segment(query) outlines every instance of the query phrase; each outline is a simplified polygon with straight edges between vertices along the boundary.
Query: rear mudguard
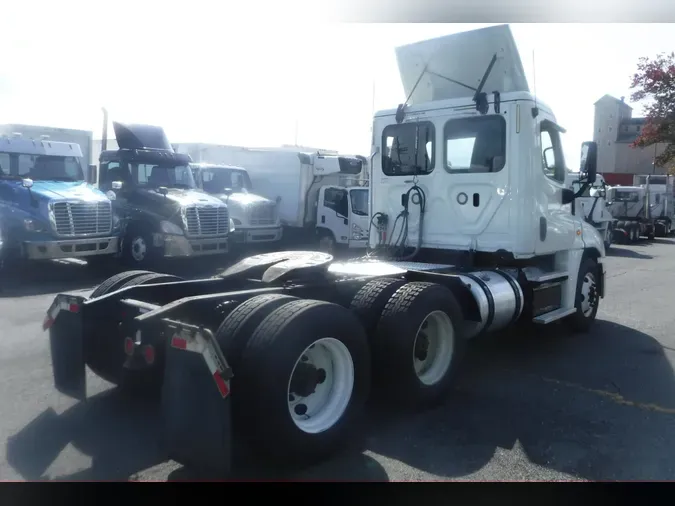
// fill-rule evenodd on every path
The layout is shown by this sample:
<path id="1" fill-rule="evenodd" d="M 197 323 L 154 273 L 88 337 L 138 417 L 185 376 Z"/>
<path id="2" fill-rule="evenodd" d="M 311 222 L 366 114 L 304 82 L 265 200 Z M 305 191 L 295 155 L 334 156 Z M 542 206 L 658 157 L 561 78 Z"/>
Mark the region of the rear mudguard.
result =
<path id="1" fill-rule="evenodd" d="M 231 371 L 212 334 L 207 330 L 178 324 L 170 326 L 170 344 L 166 348 L 164 375 L 161 400 L 163 430 L 162 439 L 168 457 L 179 463 L 223 476 L 229 474 L 231 468 L 232 452 L 230 380 Z"/>
<path id="2" fill-rule="evenodd" d="M 81 313 L 81 308 L 85 298 L 81 296 L 74 296 L 66 294 L 58 294 L 48 311 L 42 328 L 49 331 L 52 365 L 55 388 L 60 392 L 78 400 L 86 400 L 86 373 L 83 340 L 83 329 Z"/>

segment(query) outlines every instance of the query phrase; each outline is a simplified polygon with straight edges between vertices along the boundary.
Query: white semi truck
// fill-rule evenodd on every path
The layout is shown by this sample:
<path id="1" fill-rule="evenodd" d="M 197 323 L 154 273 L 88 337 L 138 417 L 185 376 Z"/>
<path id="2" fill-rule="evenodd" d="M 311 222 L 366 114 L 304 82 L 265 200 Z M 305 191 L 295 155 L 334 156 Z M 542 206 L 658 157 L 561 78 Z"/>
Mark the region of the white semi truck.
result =
<path id="1" fill-rule="evenodd" d="M 664 236 L 670 233 L 672 227 L 673 209 L 673 190 L 671 176 L 643 176 L 642 183 L 631 186 L 617 186 L 607 189 L 607 203 L 608 209 L 616 220 L 615 233 L 615 240 L 624 243 L 632 243 L 638 241 L 642 236 L 652 240 L 656 235 Z M 652 179 L 657 178 L 654 185 Z"/>
<path id="2" fill-rule="evenodd" d="M 366 248 L 369 223 L 368 214 L 367 159 L 357 156 L 344 156 L 332 151 L 307 152 L 291 148 L 252 148 L 196 144 L 178 144 L 176 149 L 190 155 L 194 160 L 222 166 L 236 167 L 247 171 L 251 187 L 249 193 L 258 195 L 276 204 L 276 214 L 284 230 L 283 235 L 288 243 L 318 244 L 321 250 L 331 253 L 343 248 L 355 251 Z M 242 224 L 237 226 L 247 228 L 243 219 Z M 235 211 L 228 200 L 231 212 Z"/>
<path id="3" fill-rule="evenodd" d="M 48 309 L 44 327 L 49 330 L 55 383 L 58 390 L 79 399 L 86 398 L 85 364 L 95 360 L 99 371 L 125 389 L 155 387 L 162 407 L 161 437 L 170 458 L 226 473 L 230 468 L 233 438 L 244 438 L 254 452 L 283 466 L 306 465 L 331 455 L 353 439 L 368 396 L 376 396 L 396 406 L 421 409 L 444 401 L 465 347 L 470 341 L 520 322 L 545 326 L 560 321 L 574 332 L 588 331 L 595 320 L 605 284 L 603 238 L 573 202 L 596 180 L 597 144 L 583 143 L 581 160 L 582 188 L 576 193 L 565 185 L 565 162 L 560 140 L 563 132 L 550 108 L 530 93 L 509 26 L 496 26 L 402 47 L 396 51 L 407 100 L 396 109 L 378 112 L 374 118 L 370 201 L 373 223 L 368 257 L 339 263 L 325 253 L 284 251 L 250 257 L 209 279 L 147 283 L 147 274 L 130 271 L 105 281 L 93 297 L 60 293 Z M 552 164 L 541 163 L 546 145 L 553 145 Z"/>
<path id="4" fill-rule="evenodd" d="M 575 205 L 578 205 L 583 213 L 587 222 L 596 228 L 604 240 L 605 249 L 608 250 L 613 242 L 617 220 L 612 215 L 607 206 L 607 191 L 609 187 L 601 174 L 597 174 L 595 183 L 589 185 L 582 195 L 575 200 Z M 568 172 L 566 181 L 568 186 L 575 192 L 579 191 L 583 183 L 578 172 Z"/>

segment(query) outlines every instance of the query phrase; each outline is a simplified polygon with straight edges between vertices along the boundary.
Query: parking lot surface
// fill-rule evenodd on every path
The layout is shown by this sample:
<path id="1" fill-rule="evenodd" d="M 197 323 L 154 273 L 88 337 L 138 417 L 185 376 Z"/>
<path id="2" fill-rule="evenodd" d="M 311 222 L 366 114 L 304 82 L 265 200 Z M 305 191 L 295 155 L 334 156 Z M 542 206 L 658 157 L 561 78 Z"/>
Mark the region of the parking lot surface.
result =
<path id="1" fill-rule="evenodd" d="M 673 480 L 675 472 L 675 408 L 675 298 L 675 239 L 661 239 L 632 246 L 614 246 L 607 259 L 607 297 L 602 301 L 596 324 L 591 334 L 570 336 L 556 328 L 545 328 L 536 335 L 500 334 L 472 345 L 456 385 L 443 406 L 421 414 L 393 414 L 371 409 L 361 437 L 340 455 L 317 467 L 292 474 L 266 469 L 242 457 L 234 477 L 261 479 L 301 479 L 418 481 L 439 480 Z M 40 330 L 44 315 L 56 292 L 92 288 L 106 276 L 77 263 L 49 264 L 9 274 L 0 291 L 0 406 L 0 480 L 160 480 L 205 478 L 197 472 L 166 459 L 156 438 L 160 422 L 157 406 L 122 398 L 111 385 L 89 373 L 87 403 L 78 403 L 54 391 L 47 334 Z M 199 268 L 180 266 L 190 276 L 213 274 L 214 266 L 200 262 Z"/>

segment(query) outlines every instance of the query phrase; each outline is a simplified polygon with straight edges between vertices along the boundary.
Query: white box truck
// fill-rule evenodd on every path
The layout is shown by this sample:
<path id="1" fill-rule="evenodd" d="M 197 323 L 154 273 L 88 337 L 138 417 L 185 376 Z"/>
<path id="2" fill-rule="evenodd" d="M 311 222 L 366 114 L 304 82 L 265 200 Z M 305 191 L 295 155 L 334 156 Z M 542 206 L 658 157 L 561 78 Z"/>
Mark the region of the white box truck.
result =
<path id="1" fill-rule="evenodd" d="M 344 248 L 355 250 L 366 248 L 369 225 L 368 208 L 368 164 L 366 158 L 359 156 L 345 156 L 332 151 L 307 152 L 289 147 L 271 148 L 254 148 L 182 143 L 174 146 L 178 151 L 189 154 L 194 161 L 243 168 L 248 172 L 252 188 L 248 191 L 276 203 L 276 213 L 284 230 L 283 235 L 287 243 L 318 243 L 320 250 L 331 252 Z M 228 201 L 233 213 L 234 209 Z"/>

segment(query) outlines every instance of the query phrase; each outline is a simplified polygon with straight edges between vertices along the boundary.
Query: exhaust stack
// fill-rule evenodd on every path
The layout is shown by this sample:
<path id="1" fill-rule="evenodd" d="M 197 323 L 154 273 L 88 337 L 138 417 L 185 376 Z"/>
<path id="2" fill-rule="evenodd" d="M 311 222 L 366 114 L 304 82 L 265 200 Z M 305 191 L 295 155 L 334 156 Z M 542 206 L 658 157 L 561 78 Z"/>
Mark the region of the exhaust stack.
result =
<path id="1" fill-rule="evenodd" d="M 107 141 L 108 119 L 108 112 L 106 108 L 102 107 L 103 116 L 103 120 L 102 137 L 101 151 L 105 151 L 107 148 Z"/>

